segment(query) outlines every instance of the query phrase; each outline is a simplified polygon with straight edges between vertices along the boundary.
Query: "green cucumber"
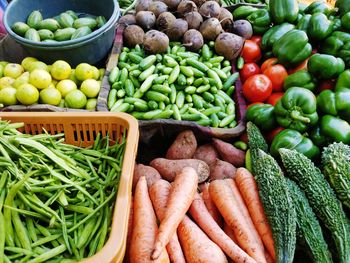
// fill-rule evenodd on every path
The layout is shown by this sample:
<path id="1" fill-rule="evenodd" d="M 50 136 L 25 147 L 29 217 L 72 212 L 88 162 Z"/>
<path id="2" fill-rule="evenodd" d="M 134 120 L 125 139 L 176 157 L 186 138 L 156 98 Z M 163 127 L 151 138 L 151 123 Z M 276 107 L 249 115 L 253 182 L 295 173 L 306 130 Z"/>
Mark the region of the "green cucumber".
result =
<path id="1" fill-rule="evenodd" d="M 25 23 L 21 22 L 17 22 L 13 24 L 11 28 L 15 33 L 21 36 L 24 36 L 27 31 L 30 27 Z"/>
<path id="2" fill-rule="evenodd" d="M 65 28 L 63 29 L 59 29 L 55 32 L 54 37 L 56 41 L 63 41 L 70 40 L 73 34 L 75 33 L 76 29 L 74 28 Z"/>
<path id="3" fill-rule="evenodd" d="M 65 28 L 72 27 L 74 22 L 74 18 L 72 16 L 67 13 L 61 13 L 59 18 L 59 23 L 62 28 Z"/>
<path id="4" fill-rule="evenodd" d="M 85 17 L 83 18 L 79 18 L 74 21 L 73 26 L 73 27 L 77 29 L 82 27 L 87 26 L 92 30 L 97 26 L 97 24 L 96 20 L 90 17 Z"/>
<path id="5" fill-rule="evenodd" d="M 43 19 L 42 15 L 39 10 L 34 10 L 36 11 L 31 12 L 27 19 L 27 25 L 31 28 L 37 29 L 39 28 L 39 24 Z"/>
<path id="6" fill-rule="evenodd" d="M 50 18 L 46 19 L 45 19 L 40 22 L 39 23 L 39 28 L 42 29 L 47 29 L 53 32 L 60 28 L 60 26 L 58 22 L 57 21 L 57 20 Z"/>
<path id="7" fill-rule="evenodd" d="M 40 37 L 41 41 L 47 40 L 47 39 L 51 40 L 54 39 L 54 33 L 47 29 L 40 29 L 42 30 L 38 30 L 38 33 Z"/>
<path id="8" fill-rule="evenodd" d="M 36 42 L 40 42 L 40 37 L 38 31 L 33 28 L 30 28 L 30 30 L 29 28 L 25 34 L 25 38 L 32 41 Z"/>

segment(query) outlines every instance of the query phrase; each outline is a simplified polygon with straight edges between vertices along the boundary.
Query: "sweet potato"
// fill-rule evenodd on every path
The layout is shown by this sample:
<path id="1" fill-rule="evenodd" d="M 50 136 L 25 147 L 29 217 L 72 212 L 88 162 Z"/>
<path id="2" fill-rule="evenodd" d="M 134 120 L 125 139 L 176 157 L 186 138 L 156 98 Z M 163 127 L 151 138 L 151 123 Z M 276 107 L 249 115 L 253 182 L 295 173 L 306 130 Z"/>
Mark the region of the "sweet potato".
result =
<path id="1" fill-rule="evenodd" d="M 212 144 L 204 144 L 206 145 L 202 145 L 197 148 L 193 156 L 194 160 L 195 159 L 201 160 L 205 162 L 210 166 L 214 163 L 215 163 L 217 158 L 219 158 L 218 152 Z"/>
<path id="2" fill-rule="evenodd" d="M 232 164 L 237 167 L 240 167 L 244 165 L 245 159 L 245 152 L 241 150 L 238 149 L 231 144 L 223 141 L 219 139 L 213 139 L 213 143 L 220 155 L 223 160 Z"/>
<path id="3" fill-rule="evenodd" d="M 141 164 L 137 164 L 134 169 L 133 182 L 133 187 L 132 185 L 133 190 L 134 190 L 140 177 L 143 176 L 145 176 L 147 181 L 147 184 L 148 188 L 155 182 L 160 179 L 161 179 L 161 177 L 158 171 L 152 167 L 150 166 L 146 166 Z"/>
<path id="4" fill-rule="evenodd" d="M 183 168 L 188 167 L 192 167 L 197 172 L 199 179 L 199 183 L 201 183 L 208 179 L 210 173 L 210 169 L 208 165 L 203 161 L 194 159 L 172 160 L 161 158 L 156 158 L 149 164 L 158 171 L 162 177 L 164 179 L 171 182 L 175 179 L 176 175 L 181 172 Z"/>
<path id="5" fill-rule="evenodd" d="M 197 142 L 194 133 L 190 130 L 186 130 L 180 133 L 179 133 L 175 140 L 169 148 L 166 154 L 166 158 L 175 160 L 178 159 L 191 159 L 193 156 L 196 150 L 197 146 Z"/>
<path id="6" fill-rule="evenodd" d="M 236 173 L 236 168 L 230 163 L 223 161 L 219 159 L 216 159 L 215 163 L 213 163 L 210 167 L 210 175 L 209 177 L 210 181 L 216 180 L 219 179 L 234 178 Z"/>

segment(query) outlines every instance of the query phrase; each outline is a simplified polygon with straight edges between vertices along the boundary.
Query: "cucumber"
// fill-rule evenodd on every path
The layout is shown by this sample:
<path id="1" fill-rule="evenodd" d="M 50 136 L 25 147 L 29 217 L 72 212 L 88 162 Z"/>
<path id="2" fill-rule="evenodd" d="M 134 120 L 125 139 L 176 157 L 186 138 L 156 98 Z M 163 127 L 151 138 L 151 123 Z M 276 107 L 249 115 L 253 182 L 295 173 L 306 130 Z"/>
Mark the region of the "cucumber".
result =
<path id="1" fill-rule="evenodd" d="M 73 27 L 77 29 L 82 27 L 87 26 L 92 30 L 97 26 L 97 24 L 96 20 L 90 17 L 85 17 L 83 18 L 79 18 L 74 21 L 73 26 Z"/>
<path id="2" fill-rule="evenodd" d="M 39 23 L 39 28 L 42 29 L 47 29 L 53 32 L 60 28 L 60 26 L 57 20 L 50 18 L 46 19 L 45 19 L 40 22 Z"/>
<path id="3" fill-rule="evenodd" d="M 99 28 L 100 28 L 106 24 L 106 18 L 103 16 L 98 16 L 96 19 L 98 29 Z"/>
<path id="4" fill-rule="evenodd" d="M 74 28 L 65 28 L 63 29 L 59 29 L 55 32 L 54 37 L 56 41 L 63 41 L 70 40 L 73 34 L 75 33 L 76 29 Z"/>
<path id="5" fill-rule="evenodd" d="M 73 34 L 72 33 L 71 39 L 77 39 L 85 36 L 90 34 L 91 32 L 92 34 L 92 30 L 87 26 L 82 26 L 84 27 L 81 27 L 77 29 L 76 30 Z"/>
<path id="6" fill-rule="evenodd" d="M 11 28 L 15 33 L 21 36 L 24 36 L 26 32 L 30 27 L 26 24 L 22 22 L 17 22 L 13 24 Z"/>
<path id="7" fill-rule="evenodd" d="M 59 23 L 62 28 L 67 28 L 72 27 L 74 22 L 74 18 L 70 15 L 67 13 L 61 13 L 60 16 Z"/>
<path id="8" fill-rule="evenodd" d="M 42 30 L 38 30 L 38 33 L 40 37 L 41 41 L 49 39 L 54 39 L 54 33 L 47 29 L 40 29 Z"/>
<path id="9" fill-rule="evenodd" d="M 36 10 L 34 11 L 28 16 L 27 21 L 27 25 L 32 28 L 37 29 L 39 28 L 39 23 L 43 20 L 42 13 L 41 15 L 40 11 Z"/>
<path id="10" fill-rule="evenodd" d="M 40 42 L 40 37 L 38 31 L 32 28 L 31 28 L 27 30 L 25 34 L 25 38 L 32 41 L 36 42 Z"/>

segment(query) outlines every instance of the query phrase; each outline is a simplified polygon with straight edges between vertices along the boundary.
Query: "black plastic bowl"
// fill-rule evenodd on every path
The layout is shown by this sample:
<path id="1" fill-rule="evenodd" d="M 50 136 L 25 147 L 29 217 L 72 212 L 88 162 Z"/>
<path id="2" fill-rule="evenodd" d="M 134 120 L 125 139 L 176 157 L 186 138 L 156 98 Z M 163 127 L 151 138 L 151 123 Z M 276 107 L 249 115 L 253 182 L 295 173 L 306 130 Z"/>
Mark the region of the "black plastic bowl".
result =
<path id="1" fill-rule="evenodd" d="M 91 64 L 96 64 L 105 58 L 112 46 L 115 35 L 116 24 L 120 14 L 120 10 L 117 0 L 101 0 L 97 1 L 89 0 L 15 0 L 10 3 L 5 11 L 3 20 L 7 31 L 14 40 L 23 46 L 23 47 L 30 55 L 50 64 L 59 59 L 64 60 L 74 66 L 80 63 L 85 62 Z M 54 43 L 36 42 L 23 38 L 12 31 L 11 26 L 16 22 L 26 22 L 28 15 L 35 10 L 39 10 L 42 14 L 44 18 L 48 18 L 56 16 L 68 10 L 72 10 L 78 13 L 84 13 L 98 16 L 103 15 L 107 21 L 105 25 L 97 30 L 88 35 L 81 38 L 77 39 Z"/>

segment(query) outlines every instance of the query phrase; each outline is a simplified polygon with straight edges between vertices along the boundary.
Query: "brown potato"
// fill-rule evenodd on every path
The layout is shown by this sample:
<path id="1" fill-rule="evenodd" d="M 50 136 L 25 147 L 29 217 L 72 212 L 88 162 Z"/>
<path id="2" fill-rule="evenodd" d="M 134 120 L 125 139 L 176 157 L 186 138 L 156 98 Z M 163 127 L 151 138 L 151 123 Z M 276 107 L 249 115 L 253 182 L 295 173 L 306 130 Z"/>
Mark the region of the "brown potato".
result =
<path id="1" fill-rule="evenodd" d="M 218 139 L 213 139 L 213 143 L 215 147 L 219 153 L 222 159 L 223 160 L 232 164 L 237 167 L 241 167 L 244 165 L 245 161 L 245 152 L 239 149 L 238 149 L 231 144 Z"/>
<path id="2" fill-rule="evenodd" d="M 180 133 L 179 133 L 175 140 L 169 148 L 167 152 L 165 157 L 168 159 L 191 159 L 193 156 L 195 152 L 197 147 L 197 143 L 196 138 L 194 134 L 191 130 L 186 130 Z"/>

